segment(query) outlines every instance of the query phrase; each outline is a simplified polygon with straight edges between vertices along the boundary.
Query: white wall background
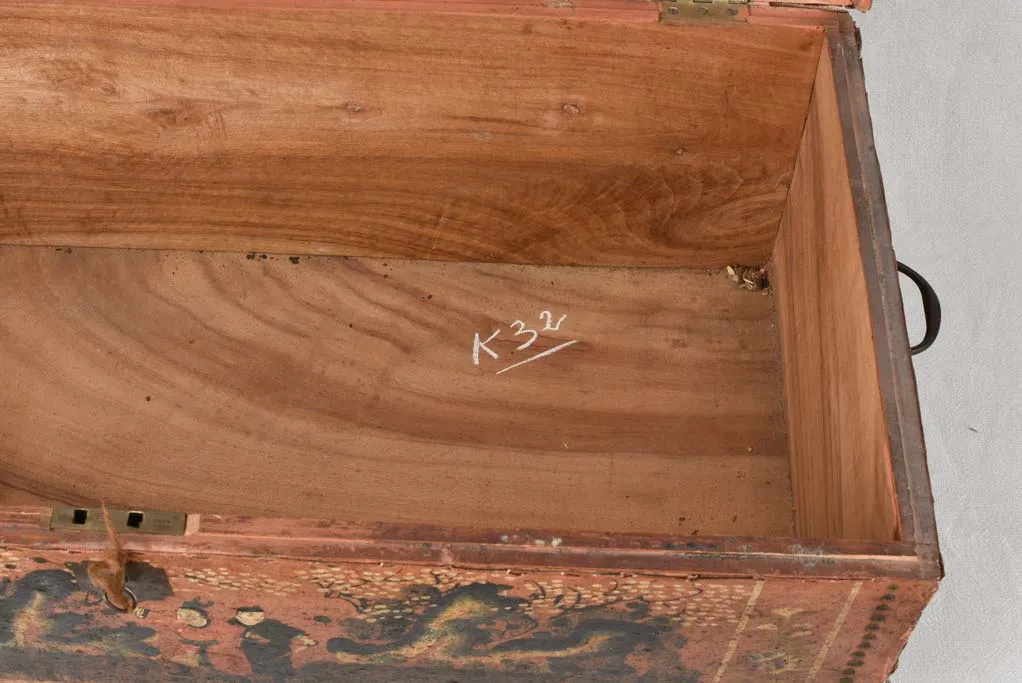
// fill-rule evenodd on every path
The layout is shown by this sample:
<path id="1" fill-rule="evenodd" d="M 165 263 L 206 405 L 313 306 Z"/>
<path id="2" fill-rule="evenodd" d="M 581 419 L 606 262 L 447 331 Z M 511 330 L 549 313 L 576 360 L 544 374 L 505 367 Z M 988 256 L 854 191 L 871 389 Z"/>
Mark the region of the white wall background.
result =
<path id="1" fill-rule="evenodd" d="M 873 11 L 855 16 L 862 32 L 866 80 L 897 255 L 931 281 L 943 301 L 944 326 L 938 343 L 915 360 L 946 577 L 901 659 L 895 683 L 972 683 L 1022 681 L 1022 0 L 875 0 Z M 913 286 L 902 280 L 912 339 L 922 338 L 921 312 Z"/>

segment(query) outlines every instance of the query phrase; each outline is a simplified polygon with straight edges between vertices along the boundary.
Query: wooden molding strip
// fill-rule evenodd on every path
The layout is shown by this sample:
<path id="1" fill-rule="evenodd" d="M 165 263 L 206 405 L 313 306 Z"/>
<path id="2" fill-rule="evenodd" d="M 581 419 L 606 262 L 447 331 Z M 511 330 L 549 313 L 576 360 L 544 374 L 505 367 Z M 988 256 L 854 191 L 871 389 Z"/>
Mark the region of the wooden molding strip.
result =
<path id="1" fill-rule="evenodd" d="M 822 578 L 891 578 L 934 579 L 933 566 L 928 549 L 904 543 L 815 542 L 799 539 L 723 537 L 685 537 L 621 534 L 574 534 L 559 536 L 555 532 L 515 531 L 505 534 L 459 529 L 404 525 L 353 525 L 326 520 L 253 518 L 204 515 L 189 524 L 194 531 L 184 536 L 123 535 L 125 546 L 134 553 L 170 553 L 363 562 L 403 562 L 484 567 L 647 572 L 684 575 L 745 576 L 800 576 Z M 49 508 L 3 509 L 0 513 L 0 544 L 49 549 L 68 548 L 85 552 L 102 551 L 107 539 L 101 534 L 46 530 Z"/>

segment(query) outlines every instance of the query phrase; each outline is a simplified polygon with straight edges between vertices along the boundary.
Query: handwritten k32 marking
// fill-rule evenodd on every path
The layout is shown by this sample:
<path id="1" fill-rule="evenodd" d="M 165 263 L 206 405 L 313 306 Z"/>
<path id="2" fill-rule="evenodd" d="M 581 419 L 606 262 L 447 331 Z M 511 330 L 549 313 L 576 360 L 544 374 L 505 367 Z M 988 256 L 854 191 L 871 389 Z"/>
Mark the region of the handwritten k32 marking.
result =
<path id="1" fill-rule="evenodd" d="M 477 331 L 474 336 L 472 353 L 473 365 L 480 366 L 480 353 L 484 352 L 494 360 L 500 360 L 500 355 L 489 346 L 501 333 L 502 328 L 497 328 L 484 340 Z M 525 350 L 532 346 L 540 336 L 540 331 L 527 327 L 526 323 L 520 320 L 514 320 L 509 326 L 514 337 L 527 337 L 524 341 L 515 348 L 515 352 Z M 502 374 L 510 370 L 549 356 L 575 344 L 581 340 L 570 340 L 525 359 L 498 370 L 495 374 Z M 562 324 L 567 318 L 567 314 L 562 314 L 554 323 L 554 315 L 549 311 L 543 311 L 537 316 L 544 324 L 542 331 L 559 331 Z"/>

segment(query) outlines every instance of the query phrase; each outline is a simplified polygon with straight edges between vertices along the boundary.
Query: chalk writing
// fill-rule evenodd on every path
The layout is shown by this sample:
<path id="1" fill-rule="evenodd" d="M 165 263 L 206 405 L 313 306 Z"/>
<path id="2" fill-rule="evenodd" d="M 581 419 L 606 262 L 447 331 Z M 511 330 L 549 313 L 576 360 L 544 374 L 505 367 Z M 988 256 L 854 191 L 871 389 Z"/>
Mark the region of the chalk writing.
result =
<path id="1" fill-rule="evenodd" d="M 556 324 L 552 324 L 553 316 L 551 312 L 544 310 L 539 315 L 540 319 L 545 321 L 545 325 L 542 331 L 558 331 L 563 321 L 564 321 L 568 315 L 564 314 L 557 320 Z"/>
<path id="2" fill-rule="evenodd" d="M 524 322 L 517 320 L 511 323 L 511 327 L 515 329 L 516 325 L 518 329 L 514 331 L 514 336 L 519 336 L 527 334 L 531 334 L 531 339 L 530 339 L 516 348 L 516 351 L 524 350 L 530 346 L 535 342 L 539 335 L 535 330 L 526 328 Z"/>
<path id="3" fill-rule="evenodd" d="M 473 362 L 477 367 L 479 364 L 479 354 L 480 350 L 484 350 L 488 354 L 495 360 L 499 359 L 499 355 L 485 345 L 493 340 L 501 333 L 499 328 L 484 341 L 481 341 L 479 334 L 477 332 L 475 335 L 473 347 Z"/>
<path id="4" fill-rule="evenodd" d="M 483 340 L 478 332 L 474 335 L 472 354 L 473 366 L 480 366 L 480 351 L 484 352 L 494 360 L 500 360 L 500 355 L 489 346 L 500 334 L 502 330 L 498 328 L 487 338 Z M 526 350 L 534 344 L 540 336 L 539 332 L 529 327 L 521 320 L 515 320 L 508 325 L 514 337 L 529 337 L 515 348 L 514 352 Z M 580 342 L 580 340 L 571 340 L 560 344 L 496 371 L 498 375 L 521 366 L 551 355 Z M 537 316 L 544 324 L 542 331 L 559 331 L 562 324 L 567 318 L 567 314 L 562 314 L 554 323 L 554 315 L 549 311 L 543 311 Z"/>
<path id="5" fill-rule="evenodd" d="M 579 340 L 572 340 L 554 347 L 522 361 L 515 363 L 496 372 L 497 375 L 502 374 L 512 369 L 550 355 L 579 342 Z"/>

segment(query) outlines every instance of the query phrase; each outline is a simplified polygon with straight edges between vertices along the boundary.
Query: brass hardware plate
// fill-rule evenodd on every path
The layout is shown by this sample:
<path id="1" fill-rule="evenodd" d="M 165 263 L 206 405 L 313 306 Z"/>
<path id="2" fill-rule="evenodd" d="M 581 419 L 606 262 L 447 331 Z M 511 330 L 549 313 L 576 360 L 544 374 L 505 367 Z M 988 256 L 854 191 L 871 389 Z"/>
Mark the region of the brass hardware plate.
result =
<path id="1" fill-rule="evenodd" d="M 117 533 L 136 534 L 184 535 L 187 518 L 186 513 L 138 510 L 107 509 Z M 50 530 L 73 530 L 105 533 L 106 529 L 101 508 L 87 508 L 62 507 L 53 509 L 49 526 Z"/>
<path id="2" fill-rule="evenodd" d="M 729 21 L 745 21 L 748 17 L 748 8 L 749 0 L 662 0 L 660 16 L 662 22 L 671 23 L 677 21 L 706 20 Z"/>

